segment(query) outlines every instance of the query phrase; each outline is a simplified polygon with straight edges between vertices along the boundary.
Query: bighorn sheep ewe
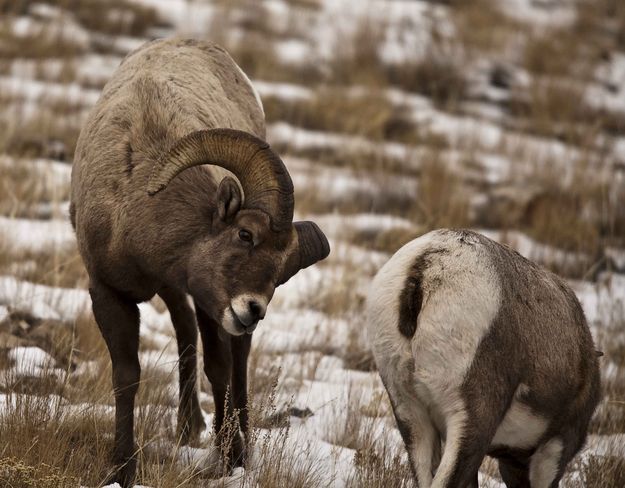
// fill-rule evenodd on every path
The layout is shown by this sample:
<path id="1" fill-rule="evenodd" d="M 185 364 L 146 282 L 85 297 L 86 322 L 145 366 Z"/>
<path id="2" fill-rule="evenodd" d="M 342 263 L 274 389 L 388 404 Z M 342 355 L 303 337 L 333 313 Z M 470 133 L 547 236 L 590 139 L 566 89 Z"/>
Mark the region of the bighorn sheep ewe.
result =
<path id="1" fill-rule="evenodd" d="M 538 267 L 518 254 L 479 234 L 468 231 L 439 230 L 429 233 L 405 245 L 380 270 L 374 280 L 367 300 L 368 334 L 381 377 L 389 395 L 399 429 L 407 449 L 412 468 L 420 487 L 477 487 L 478 469 L 485 455 L 497 458 L 501 475 L 507 487 L 556 488 L 566 466 L 583 444 L 591 417 L 599 399 L 600 381 L 596 352 L 582 309 L 572 290 L 557 276 Z"/>
<path id="2" fill-rule="evenodd" d="M 214 394 L 217 441 L 223 448 L 221 429 L 224 417 L 238 408 L 241 430 L 247 434 L 247 361 L 253 329 L 264 316 L 275 289 L 300 270 L 328 256 L 330 246 L 321 230 L 312 222 L 292 223 L 294 202 L 292 181 L 282 161 L 263 140 L 265 133 L 263 108 L 246 76 L 222 48 L 205 42 L 175 39 L 150 42 L 126 57 L 103 91 L 79 137 L 72 176 L 70 215 L 89 276 L 93 312 L 111 355 L 116 406 L 113 480 L 130 486 L 135 470 L 133 426 L 133 405 L 140 378 L 139 351 L 139 314 L 137 304 L 158 294 L 169 308 L 176 333 L 179 356 L 179 405 L 178 426 L 184 442 L 195 436 L 204 426 L 196 388 L 196 349 L 198 324 L 204 348 L 204 366 Z M 241 463 L 244 443 L 238 431 L 231 445 L 229 458 L 233 464 Z M 186 298 L 189 294 L 195 303 L 195 312 Z M 238 180 L 226 175 L 228 169 Z"/>

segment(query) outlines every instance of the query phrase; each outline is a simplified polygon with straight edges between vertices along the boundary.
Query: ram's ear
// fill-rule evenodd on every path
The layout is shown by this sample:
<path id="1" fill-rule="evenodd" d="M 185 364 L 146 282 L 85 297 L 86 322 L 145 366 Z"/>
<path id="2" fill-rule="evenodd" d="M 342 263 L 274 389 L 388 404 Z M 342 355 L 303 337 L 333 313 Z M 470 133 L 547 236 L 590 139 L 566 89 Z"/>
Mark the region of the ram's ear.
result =
<path id="1" fill-rule="evenodd" d="M 277 285 L 283 284 L 300 270 L 310 266 L 315 263 L 326 258 L 330 252 L 330 247 L 326 236 L 314 222 L 306 221 L 302 222 L 296 222 L 293 224 L 296 232 L 297 240 L 297 244 L 293 249 L 286 262 L 283 270 Z"/>
<path id="2" fill-rule="evenodd" d="M 242 205 L 243 197 L 238 184 L 233 178 L 227 176 L 224 177 L 219 186 L 217 194 L 217 211 L 219 219 L 225 222 L 231 222 L 239 211 Z"/>

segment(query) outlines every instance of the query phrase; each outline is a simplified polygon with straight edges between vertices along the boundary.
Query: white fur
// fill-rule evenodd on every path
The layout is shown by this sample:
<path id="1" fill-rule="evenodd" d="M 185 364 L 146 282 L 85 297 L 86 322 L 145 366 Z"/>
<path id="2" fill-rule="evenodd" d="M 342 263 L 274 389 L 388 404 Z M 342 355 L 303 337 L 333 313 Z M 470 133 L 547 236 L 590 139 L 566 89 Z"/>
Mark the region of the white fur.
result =
<path id="1" fill-rule="evenodd" d="M 491 444 L 493 446 L 503 446 L 515 448 L 526 449 L 534 447 L 546 430 L 549 423 L 547 419 L 537 415 L 526 405 L 517 401 L 519 391 L 527 389 L 526 385 L 520 385 L 514 400 L 497 430 Z"/>
<path id="2" fill-rule="evenodd" d="M 378 273 L 372 284 L 367 301 L 368 333 L 380 373 L 393 401 L 402 405 L 407 420 L 422 416 L 409 397 L 415 396 L 429 417 L 429 425 L 433 424 L 446 440 L 444 453 L 432 486 L 443 486 L 451 475 L 455 465 L 467 415 L 460 389 L 481 341 L 486 334 L 499 309 L 501 292 L 497 275 L 477 240 L 461 243 L 457 234 L 449 232 L 431 232 L 409 243 L 398 251 Z M 432 253 L 422 281 L 423 301 L 414 336 L 410 341 L 399 332 L 399 301 L 408 274 L 417 257 L 427 251 L 445 250 L 445 253 Z M 431 446 L 413 448 L 412 460 L 418 473 L 424 470 L 418 463 L 427 464 L 434 451 Z M 416 429 L 427 432 L 428 422 L 420 421 L 413 424 Z M 420 478 L 421 486 L 429 486 L 428 480 Z M 419 439 L 419 431 L 412 436 Z M 412 416 L 407 412 L 416 409 Z"/>
<path id="3" fill-rule="evenodd" d="M 232 335 L 238 336 L 243 334 L 246 332 L 241 328 L 239 327 L 229 306 L 223 312 L 221 322 L 222 327 L 227 332 Z"/>
<path id="4" fill-rule="evenodd" d="M 553 438 L 538 448 L 530 460 L 529 473 L 530 483 L 533 488 L 549 488 L 557 474 L 563 445 L 560 439 Z"/>
<path id="5" fill-rule="evenodd" d="M 461 410 L 447 419 L 447 423 L 446 440 L 442 458 L 432 484 L 432 488 L 446 488 L 457 463 L 463 461 L 458 459 L 458 455 L 464 432 L 464 427 L 467 415 L 465 410 Z"/>

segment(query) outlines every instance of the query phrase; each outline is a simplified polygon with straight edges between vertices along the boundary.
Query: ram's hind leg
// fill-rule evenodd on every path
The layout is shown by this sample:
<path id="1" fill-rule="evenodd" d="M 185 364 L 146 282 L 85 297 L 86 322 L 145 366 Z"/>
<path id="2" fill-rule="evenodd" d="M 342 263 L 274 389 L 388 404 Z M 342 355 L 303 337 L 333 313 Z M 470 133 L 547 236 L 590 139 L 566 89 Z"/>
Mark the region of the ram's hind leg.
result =
<path id="1" fill-rule="evenodd" d="M 182 444 L 186 444 L 196 439 L 205 426 L 198 399 L 197 382 L 197 349 L 198 331 L 195 314 L 187 299 L 186 295 L 169 288 L 159 290 L 159 295 L 167 305 L 176 334 L 179 358 L 179 397 L 178 420 L 178 431 Z"/>
<path id="2" fill-rule="evenodd" d="M 139 339 L 139 312 L 136 304 L 126 299 L 105 285 L 92 283 L 90 290 L 94 315 L 111 356 L 115 402 L 115 435 L 113 455 L 114 472 L 109 482 L 118 482 L 125 488 L 131 486 L 135 476 L 136 462 L 133 428 L 134 424 L 134 402 L 140 379 L 140 367 L 138 355 Z"/>

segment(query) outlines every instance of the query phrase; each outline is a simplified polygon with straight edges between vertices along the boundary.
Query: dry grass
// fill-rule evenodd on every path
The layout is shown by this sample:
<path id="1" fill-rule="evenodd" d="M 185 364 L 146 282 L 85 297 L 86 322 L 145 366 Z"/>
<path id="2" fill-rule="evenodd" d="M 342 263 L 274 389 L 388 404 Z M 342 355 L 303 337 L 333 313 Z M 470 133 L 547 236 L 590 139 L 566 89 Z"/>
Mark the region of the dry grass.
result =
<path id="1" fill-rule="evenodd" d="M 76 111 L 76 107 L 60 102 L 47 109 L 43 109 L 35 115 L 29 115 L 17 113 L 13 114 L 10 125 L 0 123 L 3 128 L 3 134 L 0 140 L 0 145 L 4 152 L 15 156 L 29 158 L 49 158 L 71 162 L 73 158 L 77 140 L 83 120 L 83 111 Z"/>
<path id="2" fill-rule="evenodd" d="M 602 134 L 617 136 L 625 133 L 625 116 L 603 110 L 590 107 L 584 100 L 586 85 L 574 79 L 567 81 L 551 78 L 537 78 L 532 82 L 527 90 L 514 92 L 508 106 L 510 114 L 515 117 L 518 128 L 528 133 L 556 139 L 581 148 L 595 149 L 600 143 Z M 576 104 L 570 101 L 577 100 Z"/>
<path id="3" fill-rule="evenodd" d="M 532 177 L 533 181 L 542 183 L 544 191 L 532 200 L 524 214 L 524 218 L 520 225 L 523 230 L 540 241 L 564 250 L 586 253 L 592 261 L 591 265 L 603 256 L 604 249 L 609 246 L 622 246 L 625 241 L 625 231 L 622 221 L 625 204 L 625 194 L 609 180 L 598 178 L 599 173 L 611 174 L 610 163 L 577 161 L 575 165 L 576 170 L 570 182 L 563 182 L 560 174 L 541 168 Z"/>
<path id="4" fill-rule="evenodd" d="M 154 9 L 126 0 L 43 0 L 39 1 L 27 0 L 1 0 L 0 5 L 0 12 L 5 15 L 26 15 L 32 12 L 32 6 L 39 4 L 46 4 L 60 9 L 63 14 L 75 20 L 87 30 L 109 34 L 135 36 L 143 36 L 149 28 L 154 26 L 160 21 Z"/>
<path id="5" fill-rule="evenodd" d="M 299 213 L 370 212 L 398 215 L 412 220 L 416 227 L 379 232 L 353 231 L 340 238 L 373 250 L 391 253 L 413 238 L 433 228 L 475 226 L 483 223 L 470 213 L 474 192 L 490 190 L 469 181 L 444 159 L 446 149 L 471 151 L 416 125 L 405 109 L 392 104 L 384 93 L 389 86 L 428 96 L 438 108 L 459 113 L 470 94 L 466 63 L 483 56 L 505 57 L 510 45 L 522 40 L 522 64 L 534 77 L 526 90 L 515 86 L 507 115 L 509 127 L 576 146 L 587 160 L 594 159 L 604 137 L 625 134 L 625 118 L 608 111 L 597 111 L 580 102 L 592 70 L 612 46 L 625 46 L 625 11 L 618 0 L 581 1 L 581 14 L 573 29 L 548 30 L 538 35 L 498 11 L 491 0 L 441 1 L 452 7 L 457 38 L 451 40 L 435 32 L 427 56 L 397 66 L 383 63 L 378 47 L 387 34 L 379 21 L 364 20 L 354 34 L 339 36 L 334 59 L 327 66 L 313 59 L 299 66 L 282 63 L 275 50 L 276 40 L 304 38 L 298 19 L 279 29 L 268 20 L 266 6 L 250 0 L 218 2 L 224 10 L 211 27 L 211 39 L 225 44 L 251 78 L 297 82 L 312 88 L 316 96 L 305 101 L 264 100 L 268 121 L 285 121 L 307 129 L 357 135 L 376 142 L 393 141 L 429 148 L 424 156 L 399 159 L 371 150 L 275 147 L 279 152 L 306 156 L 321 164 L 352 169 L 356 175 L 387 174 L 408 175 L 417 181 L 412 196 L 386 191 L 375 197 L 365 193 L 331 201 L 319 187 L 297 192 Z M 108 353 L 90 313 L 69 324 L 31 324 L 31 332 L 14 336 L 47 350 L 66 373 L 59 378 L 53 374 L 7 380 L 5 388 L 18 404 L 0 423 L 0 439 L 11 439 L 0 450 L 0 485 L 8 476 L 13 486 L 101 484 L 109 470 L 108 457 L 112 444 L 112 391 Z M 346 268 L 343 278 L 324 283 L 311 307 L 335 319 L 345 319 L 351 327 L 345 346 L 338 351 L 331 341 L 308 354 L 284 382 L 274 364 L 279 355 L 262 355 L 255 348 L 250 359 L 251 418 L 258 461 L 245 474 L 242 486 L 281 487 L 322 487 L 318 461 L 304 442 L 294 443 L 289 425 L 290 406 L 276 408 L 276 395 L 287 397 L 315 378 L 319 362 L 327 353 L 341 357 L 345 368 L 373 372 L 375 365 L 362 333 L 362 274 Z M 521 229 L 541 242 L 598 257 L 605 247 L 625 244 L 625 194 L 595 175 L 604 170 L 577 159 L 570 164 L 582 168 L 569 182 L 540 165 L 526 174 L 516 165 L 517 178 L 538 183 L 546 190 L 521 209 L 512 209 L 517 220 L 502 222 L 500 226 Z M 205 486 L 220 469 L 194 469 L 179 464 L 175 424 L 175 363 L 164 367 L 144 367 L 138 398 L 139 483 L 154 486 Z M 351 487 L 411 487 L 410 471 L 401 445 L 387 435 L 375 437 L 375 422 L 388 422 L 387 431 L 395 434 L 385 395 L 366 400 L 351 391 L 344 424 L 333 426 L 329 441 L 356 450 Z M 71 161 L 85 107 L 40 99 L 41 112 L 30 118 L 18 113 L 0 127 L 2 151 L 25 157 L 49 157 Z M 81 25 L 105 39 L 118 35 L 146 36 L 160 21 L 153 11 L 124 0 L 42 0 L 70 12 Z M 11 250 L 0 248 L 0 273 L 53 286 L 85 288 L 88 279 L 75 249 L 59 249 L 36 253 Z M 66 66 L 56 81 L 73 81 L 76 75 L 72 59 L 86 51 L 46 26 L 24 38 L 15 36 L 4 19 L 0 24 L 0 69 L 6 72 L 13 58 L 64 58 Z M 51 189 L 18 164 L 0 168 L 0 213 L 26 217 L 40 216 L 40 203 L 58 203 L 67 199 L 67 188 Z M 606 399 L 592 424 L 593 433 L 606 434 L 625 432 L 625 385 L 620 374 L 605 381 Z M 623 460 L 594 456 L 580 469 L 584 486 L 623 486 Z M 0 13 L 14 15 L 28 14 L 33 1 L 0 2 Z M 623 366 L 623 345 L 615 340 L 606 350 L 606 359 Z M 82 405 L 79 415 L 65 416 L 65 408 L 52 402 L 56 394 L 72 405 Z M 299 9 L 318 10 L 318 0 L 290 0 Z M 0 349 L 0 370 L 11 371 L 8 349 Z M 244 33 L 232 46 L 225 41 L 233 25 Z M 89 51 L 107 48 L 103 42 L 89 46 Z M 51 79 L 42 68 L 35 78 Z M 389 187 L 387 179 L 376 179 L 381 188 Z M 214 407 L 210 401 L 202 405 L 207 411 Z M 204 392 L 210 389 L 201 373 Z M 6 108 L 17 101 L 2 100 Z M 155 345 L 143 343 L 142 351 Z"/>
<path id="6" fill-rule="evenodd" d="M 431 158 L 426 158 L 423 162 L 415 208 L 417 222 L 422 222 L 424 227 L 429 230 L 444 227 L 459 228 L 469 226 L 469 207 L 470 191 L 463 183 L 461 177 L 450 169 L 438 153 L 432 153 Z"/>
<path id="7" fill-rule="evenodd" d="M 572 63 L 570 60 L 583 59 L 579 50 L 586 48 L 581 43 L 579 36 L 569 28 L 562 28 L 555 30 L 550 30 L 539 36 L 532 36 L 527 39 L 523 55 L 524 66 L 534 75 L 538 75 L 554 77 L 564 77 L 573 74 L 571 71 L 579 67 L 577 63 Z"/>
<path id="8" fill-rule="evenodd" d="M 6 392 L 8 403 L 15 407 L 3 410 L 0 433 L 3 439 L 13 439 L 0 450 L 0 480 L 4 474 L 24 483 L 10 486 L 32 486 L 37 481 L 50 481 L 44 486 L 101 486 L 110 472 L 109 455 L 112 448 L 113 416 L 112 394 L 110 363 L 106 349 L 91 316 L 84 315 L 70 326 L 50 328 L 47 339 L 56 350 L 71 341 L 71 347 L 66 347 L 65 356 L 93 361 L 90 372 L 73 374 L 68 366 L 60 378 L 57 370 L 46 372 L 42 375 L 13 381 L 11 369 L 4 372 L 3 385 L 14 385 Z M 137 478 L 144 484 L 155 486 L 197 486 L 194 481 L 201 473 L 197 470 L 177 463 L 178 444 L 175 434 L 175 415 L 167 386 L 171 383 L 172 378 L 160 369 L 144 368 L 137 398 L 136 431 L 140 469 Z M 35 332 L 44 327 L 44 323 L 31 326 Z M 55 355 L 57 367 L 63 362 Z M 58 334 L 62 331 L 67 332 L 62 339 Z M 29 383 L 29 392 L 23 389 Z M 56 479 L 60 485 L 54 485 Z"/>
<path id="9" fill-rule="evenodd" d="M 81 485 L 101 486 L 108 475 L 110 468 L 108 459 L 112 444 L 111 433 L 113 429 L 112 415 L 105 414 L 95 407 L 81 407 L 81 413 L 67 416 L 57 402 L 51 406 L 49 397 L 42 396 L 16 396 L 17 407 L 11 414 L 11 422 L 0 422 L 0 432 L 4 438 L 10 438 L 14 441 L 4 447 L 0 456 L 8 463 L 13 459 L 19 459 L 21 464 L 35 468 L 26 471 L 25 486 L 31 486 L 34 481 L 50 472 L 64 480 L 80 480 Z M 159 441 L 167 428 L 165 410 L 152 404 L 147 407 L 140 408 L 137 418 L 137 441 L 140 447 L 139 456 L 140 467 L 138 475 L 140 482 L 155 486 L 197 486 L 190 481 L 198 476 L 187 468 L 178 466 L 175 460 L 176 447 Z"/>
<path id="10" fill-rule="evenodd" d="M 386 230 L 376 231 L 367 230 L 363 231 L 353 231 L 349 233 L 348 237 L 350 241 L 361 246 L 377 251 L 384 252 L 392 254 L 404 245 L 419 236 L 424 234 L 426 231 L 422 228 L 409 229 L 399 227 Z"/>
<path id="11" fill-rule="evenodd" d="M 361 487 L 374 488 L 407 488 L 415 486 L 410 468 L 407 462 L 402 455 L 402 450 L 397 450 L 396 446 L 389 444 L 383 435 L 375 445 L 369 448 L 357 450 L 354 459 L 354 464 L 357 471 L 348 484 L 351 488 Z"/>
<path id="12" fill-rule="evenodd" d="M 12 488 L 26 488 L 38 485 L 54 488 L 65 488 L 69 486 L 78 486 L 78 479 L 74 477 L 63 475 L 58 468 L 42 463 L 35 466 L 27 465 L 22 461 L 15 458 L 4 458 L 0 460 L 0 482 L 4 486 L 9 486 Z"/>
<path id="13" fill-rule="evenodd" d="M 10 60 L 18 57 L 23 58 L 37 59 L 56 58 L 65 58 L 74 57 L 85 52 L 84 47 L 71 40 L 67 39 L 58 28 L 52 28 L 48 25 L 44 24 L 34 28 L 27 34 L 23 35 L 17 35 L 11 27 L 13 20 L 11 16 L 2 16 L 0 19 L 0 60 Z M 0 11 L 2 11 L 2 5 L 0 5 Z"/>
<path id="14" fill-rule="evenodd" d="M 466 97 L 467 85 L 463 69 L 453 57 L 445 52 L 439 53 L 435 51 L 426 55 L 424 59 L 417 61 L 404 63 L 396 65 L 392 65 L 387 68 L 387 77 L 390 84 L 407 91 L 418 93 L 429 97 L 438 108 L 453 110 Z"/>
<path id="15" fill-rule="evenodd" d="M 380 24 L 364 17 L 353 34 L 338 39 L 335 54 L 330 66 L 331 78 L 333 82 L 348 85 L 352 84 L 378 87 L 395 86 L 407 91 L 419 93 L 430 97 L 435 104 L 442 108 L 453 109 L 466 94 L 467 85 L 462 68 L 458 63 L 454 46 L 447 45 L 447 40 L 434 35 L 426 55 L 421 59 L 409 60 L 399 64 L 386 64 L 380 56 L 379 47 L 386 33 L 380 29 Z"/>
<path id="16" fill-rule="evenodd" d="M 503 52 L 520 36 L 527 35 L 527 31 L 524 26 L 507 15 L 496 0 L 466 0 L 446 2 L 453 3 L 454 7 L 451 12 L 453 22 L 457 32 L 457 39 L 460 45 L 472 55 L 481 56 L 485 53 L 492 54 L 498 54 Z"/>
<path id="17" fill-rule="evenodd" d="M 81 288 L 86 289 L 88 285 L 88 277 L 81 258 L 75 247 L 54 247 L 40 251 L 21 250 L 10 247 L 0 241 L 0 273 L 13 275 L 26 281 L 51 286 L 65 288 Z"/>
<path id="18" fill-rule="evenodd" d="M 577 2 L 578 8 L 578 15 L 575 30 L 593 39 L 596 46 L 601 49 L 600 54 L 606 54 L 612 49 L 621 49 L 625 48 L 625 6 L 620 0 L 581 0 Z"/>
<path id="19" fill-rule="evenodd" d="M 52 183 L 48 174 L 39 173 L 30 165 L 12 161 L 6 164 L 0 163 L 0 215 L 27 218 L 42 218 L 54 216 L 61 216 L 60 203 L 69 199 L 69 184 L 59 186 Z M 49 204 L 44 206 L 41 204 Z"/>
<path id="20" fill-rule="evenodd" d="M 592 456 L 584 466 L 582 473 L 583 485 L 588 488 L 597 488 L 609 486 L 625 486 L 625 459 L 615 456 L 602 457 L 598 456 Z"/>
<path id="21" fill-rule="evenodd" d="M 420 139 L 418 130 L 404 109 L 394 106 L 383 93 L 372 91 L 363 94 L 353 93 L 343 88 L 335 87 L 320 89 L 311 100 L 289 102 L 284 100 L 268 98 L 263 101 L 268 122 L 284 121 L 306 129 L 359 135 L 375 141 L 387 140 L 403 142 L 416 142 Z"/>

